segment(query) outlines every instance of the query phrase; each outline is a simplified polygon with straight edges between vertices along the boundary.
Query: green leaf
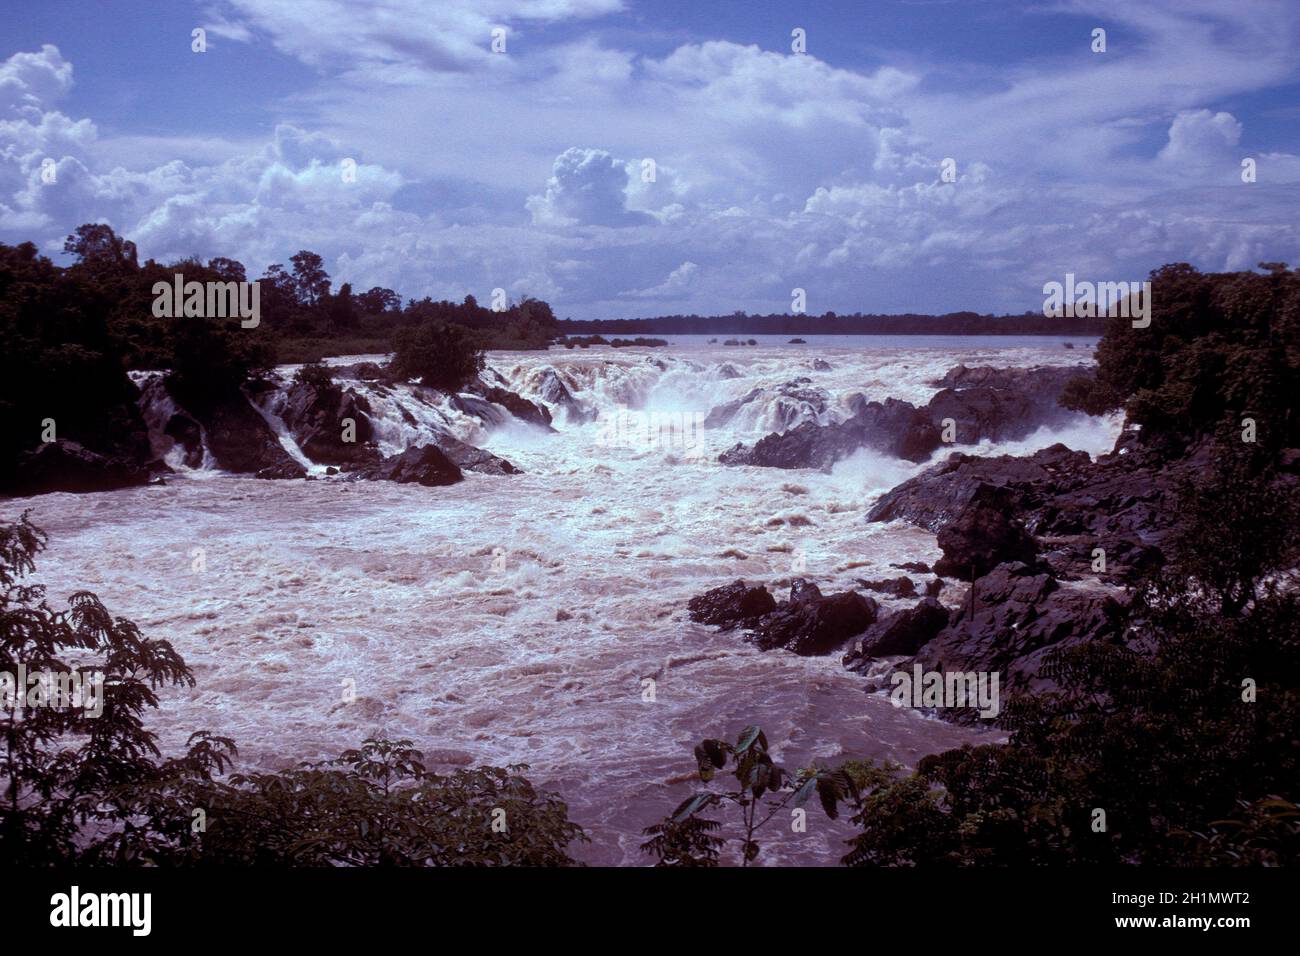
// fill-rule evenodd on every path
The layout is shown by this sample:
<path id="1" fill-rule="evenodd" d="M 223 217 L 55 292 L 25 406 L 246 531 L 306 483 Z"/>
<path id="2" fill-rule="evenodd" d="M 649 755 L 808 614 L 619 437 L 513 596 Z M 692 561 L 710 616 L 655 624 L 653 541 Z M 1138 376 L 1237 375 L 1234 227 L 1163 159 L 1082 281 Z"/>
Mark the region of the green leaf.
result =
<path id="1" fill-rule="evenodd" d="M 743 753 L 761 736 L 762 732 L 760 728 L 756 725 L 750 725 L 743 730 L 738 738 L 735 750 L 737 754 Z"/>
<path id="2" fill-rule="evenodd" d="M 683 802 L 674 813 L 672 819 L 673 823 L 680 823 L 708 804 L 712 802 L 713 794 L 697 794 Z"/>

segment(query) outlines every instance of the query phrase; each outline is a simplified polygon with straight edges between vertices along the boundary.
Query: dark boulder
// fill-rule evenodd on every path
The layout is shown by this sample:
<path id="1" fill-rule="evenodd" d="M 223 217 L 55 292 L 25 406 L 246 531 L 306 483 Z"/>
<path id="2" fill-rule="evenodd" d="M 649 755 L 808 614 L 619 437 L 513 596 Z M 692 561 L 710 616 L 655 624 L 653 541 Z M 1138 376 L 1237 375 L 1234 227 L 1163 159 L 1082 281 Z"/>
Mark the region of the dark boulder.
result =
<path id="1" fill-rule="evenodd" d="M 1209 444 L 1197 445 L 1172 460 L 1159 450 L 1134 443 L 1126 433 L 1117 444 L 1117 451 L 1096 460 L 1058 444 L 1026 457 L 1002 456 L 987 458 L 956 454 L 889 491 L 868 512 L 868 521 L 904 520 L 935 532 L 954 520 L 983 486 L 992 485 L 1004 491 L 1006 511 L 1021 517 L 1028 532 L 1042 539 L 1042 556 L 1063 579 L 1102 573 L 1107 579 L 1129 583 L 1163 560 L 1162 541 L 1178 519 L 1177 498 L 1179 484 L 1207 467 Z M 1093 552 L 1104 551 L 1104 572 Z"/>
<path id="2" fill-rule="evenodd" d="M 516 393 L 497 386 L 483 386 L 475 392 L 488 401 L 503 407 L 514 417 L 525 422 L 552 431 L 552 415 L 547 408 L 522 397 Z"/>
<path id="3" fill-rule="evenodd" d="M 705 428 L 716 428 L 729 424 L 741 409 L 761 398 L 771 401 L 770 413 L 779 432 L 796 422 L 823 415 L 828 407 L 830 395 L 820 388 L 812 387 L 810 378 L 800 377 L 773 387 L 754 388 L 742 397 L 711 409 L 704 421 Z"/>
<path id="4" fill-rule="evenodd" d="M 565 410 L 568 421 L 574 424 L 581 424 L 594 420 L 598 413 L 575 398 L 559 374 L 549 367 L 543 371 L 537 385 L 537 393 L 541 400 L 551 406 Z M 551 415 L 548 410 L 548 423 Z"/>
<path id="5" fill-rule="evenodd" d="M 991 485 L 981 485 L 959 515 L 938 531 L 937 542 L 944 555 L 934 566 L 935 574 L 968 580 L 986 573 L 999 564 L 1016 561 L 1031 565 L 1036 560 L 1038 544 L 1010 508 L 1010 496 L 1004 489 Z"/>
<path id="6" fill-rule="evenodd" d="M 1002 564 L 973 583 L 973 600 L 951 613 L 949 623 L 917 652 L 912 660 L 925 670 L 998 672 L 1003 688 L 1048 689 L 1053 683 L 1041 673 L 1046 656 L 1055 649 L 1095 640 L 1117 640 L 1121 637 L 1123 604 L 1127 599 L 1123 591 L 1095 582 L 1059 582 L 1053 575 L 1019 563 Z"/>
<path id="7" fill-rule="evenodd" d="M 463 471 L 471 471 L 484 474 L 499 475 L 513 475 L 520 474 L 521 470 L 507 460 L 487 451 L 447 435 L 436 435 L 433 441 L 442 452 Z"/>
<path id="8" fill-rule="evenodd" d="M 461 470 L 438 446 L 429 445 L 409 448 L 400 454 L 387 457 L 378 463 L 366 465 L 350 473 L 350 479 L 384 480 L 402 483 L 416 483 L 427 486 L 442 486 L 454 484 L 464 479 Z"/>
<path id="9" fill-rule="evenodd" d="M 1011 506 L 1018 510 L 1034 498 L 1033 486 L 1049 483 L 1087 468 L 1091 461 L 1087 453 L 1074 451 L 1059 443 L 1027 457 L 1006 456 L 986 457 L 954 453 L 945 460 L 897 486 L 879 499 L 868 513 L 867 519 L 874 522 L 901 519 L 935 533 L 965 508 L 980 487 L 991 485 L 1007 488 L 1012 494 Z"/>
<path id="10" fill-rule="evenodd" d="M 896 655 L 913 655 L 949 624 L 949 611 L 932 597 L 927 597 L 913 607 L 882 618 L 872 625 L 854 645 L 844 659 L 845 667 L 854 670 L 864 670 L 871 659 Z"/>
<path id="11" fill-rule="evenodd" d="M 299 463 L 290 459 L 284 462 L 262 468 L 253 476 L 259 479 L 298 479 L 307 477 L 307 470 Z"/>
<path id="12" fill-rule="evenodd" d="M 371 408 L 366 399 L 350 388 L 344 389 L 336 384 L 321 385 L 313 382 L 295 382 L 288 388 L 280 416 L 306 456 L 315 462 L 337 465 L 376 460 L 380 456 L 373 444 L 374 430 L 370 416 Z"/>
<path id="13" fill-rule="evenodd" d="M 690 619 L 702 624 L 718 626 L 725 630 L 741 626 L 749 627 L 763 616 L 776 608 L 776 601 L 767 589 L 761 586 L 748 587 L 743 580 L 738 580 L 732 584 L 712 589 L 687 601 Z"/>
<path id="14" fill-rule="evenodd" d="M 865 446 L 908 461 L 925 462 L 940 445 L 946 419 L 955 425 L 954 442 L 974 444 L 984 439 L 1003 440 L 1023 438 L 1040 426 L 1061 421 L 1073 414 L 1060 407 L 1058 400 L 1066 381 L 1090 373 L 1086 366 L 1067 368 L 1002 369 L 956 367 L 943 377 L 940 390 L 923 409 L 893 398 L 878 403 L 856 395 L 848 420 L 826 426 L 807 421 L 789 430 L 768 435 L 750 448 L 739 444 L 719 457 L 723 464 L 828 470 L 834 463 Z M 715 409 L 710 414 L 714 424 L 725 424 L 743 404 L 753 400 L 759 389 L 741 399 Z"/>
<path id="15" fill-rule="evenodd" d="M 706 428 L 717 428 L 729 424 L 743 407 L 758 398 L 763 390 L 759 388 L 754 388 L 744 396 L 715 407 L 710 410 L 703 423 Z"/>
<path id="16" fill-rule="evenodd" d="M 839 649 L 848 639 L 868 628 L 876 619 L 879 607 L 874 600 L 854 592 L 843 592 L 823 597 L 817 586 L 803 579 L 796 579 L 791 586 L 790 598 L 757 622 L 750 639 L 760 648 L 766 650 L 780 647 L 803 656 L 825 655 Z"/>
<path id="17" fill-rule="evenodd" d="M 843 422 L 827 425 L 805 422 L 783 433 L 773 433 L 761 439 L 751 448 L 738 444 L 722 454 L 719 460 L 727 465 L 753 465 L 782 468 L 813 468 L 828 470 L 837 462 L 863 447 L 870 447 L 907 460 L 924 461 L 939 444 L 939 433 L 923 412 L 911 404 L 890 398 L 883 403 L 859 400 L 852 416 Z"/>
<path id="18" fill-rule="evenodd" d="M 867 590 L 888 594 L 895 597 L 913 597 L 916 592 L 915 583 L 905 575 L 890 579 L 869 580 L 857 579 L 860 586 Z"/>
<path id="19" fill-rule="evenodd" d="M 350 379 L 364 381 L 392 381 L 391 377 L 385 368 L 374 362 L 361 362 L 348 365 L 332 366 L 331 371 L 336 379 Z"/>
<path id="20" fill-rule="evenodd" d="M 83 493 L 105 491 L 147 484 L 151 477 L 150 469 L 143 463 L 124 456 L 110 456 L 98 453 L 70 440 L 57 440 L 23 453 L 18 457 L 15 476 L 11 484 L 11 491 L 18 495 L 31 495 L 55 492 Z"/>
<path id="21" fill-rule="evenodd" d="M 236 473 L 256 474 L 262 472 L 300 477 L 302 469 L 284 447 L 264 417 L 252 404 L 247 394 L 242 390 L 233 388 L 220 393 L 191 391 L 179 386 L 171 378 L 166 383 L 169 392 L 178 405 L 202 426 L 209 450 L 218 467 Z M 248 391 L 258 394 L 274 387 L 268 384 L 250 383 Z"/>
<path id="22" fill-rule="evenodd" d="M 175 443 L 180 446 L 183 452 L 183 463 L 190 468 L 198 468 L 202 465 L 204 454 L 201 426 L 192 418 L 180 411 L 170 416 L 164 427 L 164 434 L 172 438 Z"/>

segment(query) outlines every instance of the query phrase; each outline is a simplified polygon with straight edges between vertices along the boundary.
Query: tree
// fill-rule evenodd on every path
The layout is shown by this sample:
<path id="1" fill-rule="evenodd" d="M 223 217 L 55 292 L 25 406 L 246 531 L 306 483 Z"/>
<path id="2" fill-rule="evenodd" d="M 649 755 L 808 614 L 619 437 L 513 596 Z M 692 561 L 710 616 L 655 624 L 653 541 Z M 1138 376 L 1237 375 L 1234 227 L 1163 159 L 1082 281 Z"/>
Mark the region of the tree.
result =
<path id="1" fill-rule="evenodd" d="M 352 292 L 351 283 L 343 283 L 338 293 L 326 299 L 328 320 L 330 326 L 337 330 L 350 330 L 356 328 L 358 320 L 355 301 Z"/>
<path id="2" fill-rule="evenodd" d="M 1300 273 L 1285 271 L 1281 263 L 1263 263 L 1269 273 L 1203 274 L 1184 262 L 1165 266 L 1151 272 L 1150 325 L 1135 328 L 1131 317 L 1115 315 L 1107 318 L 1104 335 L 1097 349 L 1098 371 L 1094 379 L 1076 379 L 1063 390 L 1061 405 L 1096 415 L 1123 407 L 1132 423 L 1142 426 L 1142 440 L 1180 450 L 1190 442 L 1229 423 L 1240 429 L 1245 416 L 1257 421 L 1259 443 L 1274 450 L 1300 443 L 1300 418 L 1295 414 L 1293 397 L 1300 389 Z"/>
<path id="3" fill-rule="evenodd" d="M 424 385 L 450 392 L 458 390 L 477 375 L 484 366 L 484 352 L 474 344 L 468 332 L 459 326 L 433 320 L 429 320 L 417 326 L 409 326 L 398 330 L 394 340 L 394 353 L 390 366 L 395 375 L 406 379 L 417 378 Z"/>
<path id="4" fill-rule="evenodd" d="M 216 274 L 221 281 L 230 281 L 243 282 L 247 281 L 245 266 L 239 261 L 224 257 L 217 257 L 209 260 L 207 268 Z"/>
<path id="5" fill-rule="evenodd" d="M 305 306 L 312 306 L 329 294 L 330 277 L 323 267 L 323 259 L 317 254 L 306 250 L 302 250 L 291 257 L 294 284 L 298 302 Z"/>
<path id="6" fill-rule="evenodd" d="M 117 789 L 156 780 L 158 774 L 156 735 L 142 725 L 142 714 L 158 705 L 156 688 L 168 684 L 193 686 L 192 674 L 167 641 L 146 639 L 131 621 L 112 617 L 95 595 L 82 590 L 71 595 L 68 611 L 56 611 L 44 601 L 44 588 L 19 581 L 35 569 L 35 559 L 47 539 L 24 515 L 16 525 L 0 525 L 0 672 L 17 676 L 20 665 L 30 674 L 50 674 L 52 683 L 84 681 L 81 695 L 67 699 L 46 698 L 34 706 L 28 687 L 17 688 L 25 709 L 7 706 L 0 712 L 0 785 L 4 788 L 0 811 L 0 843 L 7 863 L 46 865 L 75 860 L 82 851 L 81 837 L 87 820 L 104 827 L 127 823 L 114 815 L 112 795 Z M 102 682 L 95 699 L 83 689 L 97 682 Z"/>
<path id="7" fill-rule="evenodd" d="M 380 287 L 374 287 L 355 297 L 357 304 L 363 312 L 369 315 L 378 315 L 388 312 L 395 312 L 401 309 L 402 301 L 401 296 L 391 289 Z"/>
<path id="8" fill-rule="evenodd" d="M 116 235 L 110 225 L 100 224 L 83 224 L 65 239 L 64 251 L 77 257 L 79 263 L 98 268 L 103 267 L 114 269 L 138 269 L 136 247 L 134 243 Z"/>

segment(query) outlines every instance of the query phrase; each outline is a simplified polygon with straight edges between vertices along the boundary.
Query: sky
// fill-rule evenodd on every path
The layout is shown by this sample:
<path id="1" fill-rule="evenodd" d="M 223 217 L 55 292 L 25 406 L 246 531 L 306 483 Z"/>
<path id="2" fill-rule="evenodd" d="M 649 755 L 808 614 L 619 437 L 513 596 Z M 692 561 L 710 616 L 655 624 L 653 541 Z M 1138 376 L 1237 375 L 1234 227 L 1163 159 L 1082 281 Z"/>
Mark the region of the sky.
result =
<path id="1" fill-rule="evenodd" d="M 606 319 L 681 313 L 787 313 L 799 288 L 810 312 L 1018 312 L 1040 309 L 1046 281 L 1138 281 L 1163 263 L 1188 261 L 1205 271 L 1254 268 L 1261 260 L 1300 264 L 1300 0 L 858 0 L 851 2 L 580 0 L 55 0 L 35 5 L 6 0 L 0 43 L 0 242 L 32 241 L 61 263 L 63 238 L 82 222 L 106 222 L 137 244 L 142 259 L 237 257 L 254 277 L 303 248 L 320 253 L 336 284 L 389 287 L 409 297 L 490 300 L 493 288 L 549 300 L 560 317 Z"/>

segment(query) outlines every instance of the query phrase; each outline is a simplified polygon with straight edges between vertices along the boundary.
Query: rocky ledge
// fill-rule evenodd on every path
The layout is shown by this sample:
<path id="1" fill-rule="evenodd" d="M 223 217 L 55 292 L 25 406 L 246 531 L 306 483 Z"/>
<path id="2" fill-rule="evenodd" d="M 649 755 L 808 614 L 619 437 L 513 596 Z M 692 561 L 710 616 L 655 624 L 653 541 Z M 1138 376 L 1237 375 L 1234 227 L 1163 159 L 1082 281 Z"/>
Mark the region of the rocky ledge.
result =
<path id="1" fill-rule="evenodd" d="M 720 455 L 722 464 L 826 469 L 864 446 L 905 460 L 923 462 L 948 439 L 955 444 L 975 444 L 982 440 L 1001 441 L 1022 439 L 1041 426 L 1059 423 L 1073 415 L 1057 404 L 1067 381 L 1093 374 L 1092 366 L 1051 366 L 1022 369 L 969 368 L 960 364 L 934 383 L 940 390 L 922 408 L 891 398 L 879 403 L 856 395 L 850 418 L 828 426 L 806 421 L 784 432 L 771 433 L 750 447 L 739 444 Z M 728 421 L 753 395 L 713 410 L 709 418 Z"/>

